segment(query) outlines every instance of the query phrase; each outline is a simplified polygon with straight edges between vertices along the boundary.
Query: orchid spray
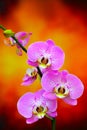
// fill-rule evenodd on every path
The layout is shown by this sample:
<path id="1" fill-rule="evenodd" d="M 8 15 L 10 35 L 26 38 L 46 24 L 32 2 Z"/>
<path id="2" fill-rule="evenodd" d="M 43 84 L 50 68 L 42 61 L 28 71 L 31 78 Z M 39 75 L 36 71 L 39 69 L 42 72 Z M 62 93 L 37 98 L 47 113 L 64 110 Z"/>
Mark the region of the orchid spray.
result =
<path id="1" fill-rule="evenodd" d="M 31 44 L 27 49 L 24 47 L 28 42 L 32 33 L 22 32 L 15 33 L 11 30 L 6 29 L 6 28 L 1 25 L 0 24 L 0 28 L 3 30 L 3 34 L 9 39 L 9 45 L 12 46 L 16 45 L 17 49 L 17 53 L 20 57 L 22 54 L 22 49 L 27 55 L 27 63 L 33 67 L 26 70 L 26 73 L 23 79 L 22 85 L 24 86 L 28 86 L 32 84 L 38 77 L 38 74 L 41 79 L 40 81 L 41 81 L 42 88 L 38 91 L 34 93 L 30 92 L 25 93 L 22 97 L 18 100 L 17 105 L 18 112 L 26 119 L 26 123 L 29 124 L 31 124 L 45 117 L 46 117 L 51 120 L 52 124 L 52 130 L 56 130 L 56 120 L 58 104 L 57 99 L 62 99 L 64 102 L 74 106 L 75 105 L 77 105 L 77 99 L 82 95 L 84 90 L 84 86 L 80 79 L 76 76 L 74 74 L 70 74 L 67 70 L 63 70 L 61 71 L 59 70 L 62 66 L 64 62 L 65 56 L 64 52 L 60 47 L 56 46 L 54 42 L 50 39 L 49 39 L 46 41 L 38 41 Z"/>

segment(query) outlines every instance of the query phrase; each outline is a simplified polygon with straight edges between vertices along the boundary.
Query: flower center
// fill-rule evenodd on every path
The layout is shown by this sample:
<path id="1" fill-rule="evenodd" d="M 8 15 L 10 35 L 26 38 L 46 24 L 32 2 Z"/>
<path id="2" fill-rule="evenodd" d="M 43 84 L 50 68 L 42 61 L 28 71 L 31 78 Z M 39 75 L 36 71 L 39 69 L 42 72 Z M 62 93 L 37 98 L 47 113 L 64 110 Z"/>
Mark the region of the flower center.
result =
<path id="1" fill-rule="evenodd" d="M 56 87 L 54 90 L 54 92 L 55 92 L 57 97 L 62 98 L 66 97 L 69 93 L 69 89 L 67 87 L 61 86 L 60 87 Z"/>
<path id="2" fill-rule="evenodd" d="M 63 94 L 65 93 L 65 88 L 61 87 L 59 88 L 58 89 L 58 93 Z"/>
<path id="3" fill-rule="evenodd" d="M 39 66 L 43 68 L 48 68 L 46 67 L 50 66 L 50 60 L 48 58 L 42 57 L 37 61 L 39 62 Z"/>
<path id="4" fill-rule="evenodd" d="M 43 57 L 42 56 L 41 63 L 46 65 L 48 63 L 48 59 Z"/>
<path id="5" fill-rule="evenodd" d="M 39 107 L 38 108 L 37 106 L 36 111 L 39 113 L 44 111 L 44 108 L 41 106 Z"/>
<path id="6" fill-rule="evenodd" d="M 45 108 L 41 106 L 38 106 L 33 109 L 33 114 L 38 116 L 38 118 L 42 118 L 46 115 L 47 109 L 47 107 L 45 107 Z"/>

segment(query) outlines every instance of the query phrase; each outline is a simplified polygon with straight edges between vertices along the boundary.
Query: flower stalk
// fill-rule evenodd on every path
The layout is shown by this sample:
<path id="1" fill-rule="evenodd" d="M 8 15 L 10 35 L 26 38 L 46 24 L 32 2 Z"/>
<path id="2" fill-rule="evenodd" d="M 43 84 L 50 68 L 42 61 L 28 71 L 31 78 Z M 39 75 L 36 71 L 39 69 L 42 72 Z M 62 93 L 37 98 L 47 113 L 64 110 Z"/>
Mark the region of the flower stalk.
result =
<path id="1" fill-rule="evenodd" d="M 51 120 L 52 124 L 52 130 L 56 130 L 56 119 L 54 118 Z"/>

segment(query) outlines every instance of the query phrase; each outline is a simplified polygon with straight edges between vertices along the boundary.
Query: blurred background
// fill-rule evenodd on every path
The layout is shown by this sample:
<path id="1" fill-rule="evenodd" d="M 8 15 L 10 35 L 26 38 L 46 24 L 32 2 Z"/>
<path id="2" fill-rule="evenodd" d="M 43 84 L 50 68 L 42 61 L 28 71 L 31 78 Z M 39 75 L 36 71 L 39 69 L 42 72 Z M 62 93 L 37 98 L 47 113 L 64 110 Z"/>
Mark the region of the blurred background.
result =
<path id="1" fill-rule="evenodd" d="M 28 45 L 36 41 L 45 41 L 50 38 L 54 40 L 56 44 L 60 46 L 64 50 L 65 54 L 65 63 L 61 69 L 67 69 L 71 73 L 75 74 L 81 79 L 84 84 L 85 88 L 83 95 L 78 100 L 78 106 L 71 106 L 66 104 L 62 101 L 59 101 L 58 105 L 58 109 L 57 126 L 56 130 L 87 130 L 87 2 L 84 0 L 0 0 L 0 24 L 4 25 L 6 28 L 11 29 L 15 32 L 24 31 L 29 32 L 33 32 Z M 29 125 L 25 124 L 25 119 L 18 113 L 16 104 L 19 98 L 25 93 L 29 91 L 34 92 L 41 88 L 40 83 L 38 79 L 29 87 L 24 87 L 20 85 L 27 68 L 29 67 L 27 64 L 27 56 L 23 51 L 23 56 L 16 56 L 16 48 L 7 46 L 3 43 L 5 38 L 2 33 L 2 30 L 0 30 L 0 86 L 0 130 L 42 130 L 51 130 L 51 124 L 49 120 L 45 118 L 33 124 Z"/>

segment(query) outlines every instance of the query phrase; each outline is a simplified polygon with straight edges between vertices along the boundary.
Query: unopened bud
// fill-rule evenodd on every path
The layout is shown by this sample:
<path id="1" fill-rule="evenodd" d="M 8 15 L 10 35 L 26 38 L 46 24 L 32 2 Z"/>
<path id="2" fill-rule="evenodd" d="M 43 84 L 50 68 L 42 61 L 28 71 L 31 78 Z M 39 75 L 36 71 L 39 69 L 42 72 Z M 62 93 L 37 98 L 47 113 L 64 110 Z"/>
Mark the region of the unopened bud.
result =
<path id="1" fill-rule="evenodd" d="M 7 37 L 15 36 L 14 35 L 15 33 L 11 30 L 8 29 L 4 31 L 4 35 Z"/>

